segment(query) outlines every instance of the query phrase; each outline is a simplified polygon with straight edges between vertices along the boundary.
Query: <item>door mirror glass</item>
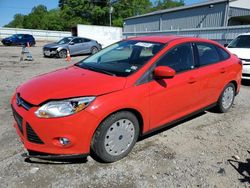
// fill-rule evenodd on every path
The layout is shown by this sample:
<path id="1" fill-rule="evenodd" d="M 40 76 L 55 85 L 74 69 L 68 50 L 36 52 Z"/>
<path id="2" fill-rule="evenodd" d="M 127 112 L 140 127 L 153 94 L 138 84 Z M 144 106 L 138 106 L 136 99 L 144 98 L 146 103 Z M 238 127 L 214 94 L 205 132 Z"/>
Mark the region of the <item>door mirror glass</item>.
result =
<path id="1" fill-rule="evenodd" d="M 175 70 L 167 66 L 158 66 L 154 69 L 153 73 L 154 77 L 160 79 L 169 78 L 173 78 L 175 75 L 176 74 Z"/>
<path id="2" fill-rule="evenodd" d="M 72 41 L 68 43 L 70 44 L 68 45 L 72 45 L 76 44 Z"/>

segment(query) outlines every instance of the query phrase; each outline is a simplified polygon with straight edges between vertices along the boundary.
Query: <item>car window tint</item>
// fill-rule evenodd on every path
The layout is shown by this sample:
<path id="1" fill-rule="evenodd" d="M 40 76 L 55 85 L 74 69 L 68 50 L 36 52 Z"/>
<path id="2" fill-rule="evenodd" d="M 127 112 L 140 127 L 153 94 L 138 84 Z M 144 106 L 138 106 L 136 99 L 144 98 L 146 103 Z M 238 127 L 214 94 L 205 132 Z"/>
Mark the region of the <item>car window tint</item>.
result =
<path id="1" fill-rule="evenodd" d="M 175 70 L 176 72 L 180 72 L 192 69 L 194 68 L 193 52 L 192 49 L 191 44 L 187 43 L 186 44 L 180 45 L 172 49 L 166 54 L 158 61 L 157 66 L 168 66 Z"/>
<path id="2" fill-rule="evenodd" d="M 80 38 L 76 38 L 71 41 L 75 43 L 75 44 L 80 43 L 82 43 L 82 40 Z"/>
<path id="3" fill-rule="evenodd" d="M 198 51 L 199 59 L 200 66 L 207 65 L 221 61 L 220 60 L 220 58 L 215 46 L 211 44 L 203 43 L 198 43 L 197 45 L 196 43 Z"/>
<path id="4" fill-rule="evenodd" d="M 92 40 L 88 39 L 85 39 L 84 37 L 83 41 L 86 42 L 90 42 Z"/>
<path id="5" fill-rule="evenodd" d="M 124 60 L 128 59 L 129 56 L 131 56 L 133 48 L 132 45 L 130 45 L 123 47 L 119 47 L 115 49 L 114 50 L 107 53 L 102 56 L 101 59 L 104 62 L 109 62 L 111 58 L 113 62 L 114 61 Z"/>
<path id="6" fill-rule="evenodd" d="M 217 47 L 217 50 L 220 56 L 221 61 L 228 59 L 230 57 L 229 53 L 225 51 L 225 50 L 220 47 Z"/>

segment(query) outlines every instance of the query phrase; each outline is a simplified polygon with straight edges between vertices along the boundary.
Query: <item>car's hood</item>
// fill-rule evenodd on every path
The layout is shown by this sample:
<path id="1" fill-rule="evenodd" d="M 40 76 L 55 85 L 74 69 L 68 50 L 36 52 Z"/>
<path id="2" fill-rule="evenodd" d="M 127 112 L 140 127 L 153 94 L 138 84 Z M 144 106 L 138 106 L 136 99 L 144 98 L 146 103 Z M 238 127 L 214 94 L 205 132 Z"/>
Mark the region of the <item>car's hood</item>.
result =
<path id="1" fill-rule="evenodd" d="M 75 97 L 88 96 L 96 96 L 120 90 L 124 88 L 126 82 L 126 78 L 122 77 L 117 77 L 95 72 L 74 66 L 69 67 L 52 72 L 35 77 L 17 88 L 17 93 L 19 93 L 22 98 L 28 102 L 34 105 L 38 105 L 48 100 L 57 99 L 62 99 Z"/>
<path id="2" fill-rule="evenodd" d="M 237 58 L 246 59 L 250 59 L 250 48 L 227 48 L 231 53 L 236 55 L 239 57 Z"/>
<path id="3" fill-rule="evenodd" d="M 7 41 L 14 40 L 14 38 L 12 37 L 6 37 L 8 38 L 4 38 L 3 41 Z"/>
<path id="4" fill-rule="evenodd" d="M 56 43 L 51 43 L 49 44 L 44 45 L 44 48 L 57 48 L 61 46 L 63 46 Z"/>

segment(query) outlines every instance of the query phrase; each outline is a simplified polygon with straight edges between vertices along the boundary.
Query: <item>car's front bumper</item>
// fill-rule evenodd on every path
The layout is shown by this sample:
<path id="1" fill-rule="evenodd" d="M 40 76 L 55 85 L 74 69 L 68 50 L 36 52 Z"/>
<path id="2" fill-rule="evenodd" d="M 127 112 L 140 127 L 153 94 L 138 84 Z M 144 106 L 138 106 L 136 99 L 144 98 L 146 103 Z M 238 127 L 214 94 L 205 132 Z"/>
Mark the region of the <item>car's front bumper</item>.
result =
<path id="1" fill-rule="evenodd" d="M 246 63 L 243 63 L 242 78 L 242 79 L 246 79 L 250 80 L 250 62 Z"/>
<path id="2" fill-rule="evenodd" d="M 86 155 L 90 153 L 90 146 L 93 135 L 98 125 L 98 121 L 96 117 L 90 113 L 84 110 L 76 114 L 70 116 L 58 118 L 51 118 L 47 119 L 41 118 L 36 117 L 34 113 L 38 107 L 32 107 L 28 110 L 21 106 L 18 106 L 16 102 L 16 96 L 13 96 L 11 103 L 13 112 L 15 120 L 14 126 L 23 143 L 25 147 L 28 151 L 33 151 L 42 153 L 48 155 L 57 155 L 61 156 L 64 155 L 68 156 L 75 155 Z M 70 140 L 70 144 L 65 146 L 59 143 L 59 138 L 66 138 Z"/>
<path id="3" fill-rule="evenodd" d="M 43 49 L 43 52 L 44 56 L 51 57 L 52 56 L 56 56 L 57 54 L 57 50 L 52 49 L 54 50 L 48 49 Z"/>

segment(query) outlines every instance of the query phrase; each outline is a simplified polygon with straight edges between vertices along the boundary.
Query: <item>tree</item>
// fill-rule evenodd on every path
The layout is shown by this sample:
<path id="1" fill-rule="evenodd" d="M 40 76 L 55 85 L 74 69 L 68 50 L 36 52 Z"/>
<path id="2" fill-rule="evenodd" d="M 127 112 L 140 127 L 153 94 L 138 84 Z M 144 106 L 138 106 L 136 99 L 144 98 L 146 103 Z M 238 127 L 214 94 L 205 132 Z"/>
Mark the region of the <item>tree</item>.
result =
<path id="1" fill-rule="evenodd" d="M 109 10 L 111 5 L 114 9 L 112 16 L 112 25 L 117 26 L 123 26 L 123 20 L 126 18 L 147 13 L 153 11 L 175 7 L 184 5 L 184 0 L 159 0 L 152 5 L 151 0 L 59 0 L 58 5 L 59 8 L 48 11 L 46 6 L 42 5 L 39 5 L 33 8 L 31 12 L 28 15 L 16 14 L 13 20 L 5 27 L 16 27 L 32 29 L 65 30 L 70 30 L 74 26 L 78 24 L 105 25 L 109 25 Z"/>
<path id="2" fill-rule="evenodd" d="M 165 9 L 177 7 L 182 6 L 184 6 L 184 0 L 177 0 L 179 1 L 175 0 L 158 0 L 155 4 L 154 8 L 153 6 L 151 10 L 151 11 L 155 11 Z"/>
<path id="3" fill-rule="evenodd" d="M 120 0 L 113 4 L 114 9 L 113 18 L 113 19 L 112 23 L 116 26 L 123 26 L 123 19 L 125 18 L 134 16 L 144 14 L 149 12 L 152 6 L 150 0 Z"/>
<path id="4" fill-rule="evenodd" d="M 23 28 L 24 15 L 20 14 L 16 14 L 15 13 L 14 18 L 11 22 L 4 26 L 5 27 L 19 28 Z"/>
<path id="5" fill-rule="evenodd" d="M 24 28 L 37 29 L 46 29 L 46 25 L 47 19 L 46 21 L 46 16 L 48 12 L 46 6 L 42 5 L 38 5 L 32 9 L 31 13 L 24 17 L 24 22 L 23 24 Z"/>

